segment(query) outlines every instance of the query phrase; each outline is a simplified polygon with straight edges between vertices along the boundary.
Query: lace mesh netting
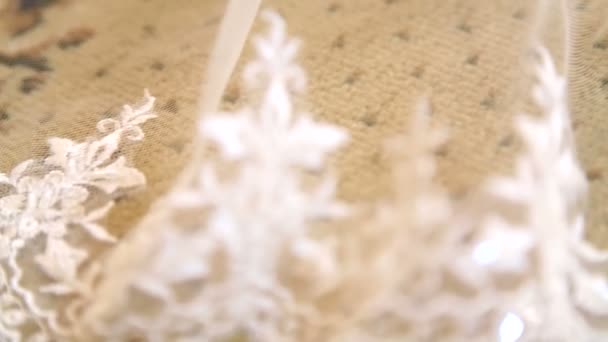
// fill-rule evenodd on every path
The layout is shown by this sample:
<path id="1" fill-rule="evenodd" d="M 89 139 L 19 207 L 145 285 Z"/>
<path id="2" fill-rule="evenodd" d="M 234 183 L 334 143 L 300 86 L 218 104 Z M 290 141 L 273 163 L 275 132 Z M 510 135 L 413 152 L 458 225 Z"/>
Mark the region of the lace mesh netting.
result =
<path id="1" fill-rule="evenodd" d="M 0 1 L 0 341 L 405 341 L 605 341 L 608 309 L 605 270 L 607 257 L 592 246 L 606 247 L 604 120 L 608 87 L 608 2 L 601 0 L 474 0 L 360 0 L 262 1 L 261 7 L 275 10 L 256 17 L 242 53 L 240 43 L 258 6 L 256 1 L 73 1 Z M 231 56 L 240 57 L 224 91 L 222 69 L 232 71 Z M 214 96 L 222 94 L 219 113 Z"/>

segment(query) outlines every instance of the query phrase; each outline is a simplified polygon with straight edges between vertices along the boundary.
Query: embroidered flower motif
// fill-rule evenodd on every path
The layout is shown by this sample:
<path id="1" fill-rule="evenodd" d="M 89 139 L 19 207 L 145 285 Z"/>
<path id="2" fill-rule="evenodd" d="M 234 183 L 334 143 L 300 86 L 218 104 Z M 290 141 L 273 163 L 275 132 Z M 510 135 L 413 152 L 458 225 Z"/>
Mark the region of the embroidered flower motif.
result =
<path id="1" fill-rule="evenodd" d="M 23 305 L 11 310 L 11 303 L 4 301 L 0 302 L 0 312 L 8 312 L 11 317 L 22 317 L 22 319 L 10 319 L 16 326 L 26 321 L 35 322 L 43 330 L 62 336 L 57 318 L 60 313 L 55 310 L 46 310 L 39 307 L 36 301 L 37 296 L 44 294 L 60 295 L 75 294 L 82 295 L 87 285 L 79 277 L 80 267 L 88 257 L 88 252 L 75 246 L 73 242 L 67 242 L 73 228 L 79 227 L 89 233 L 90 238 L 111 243 L 116 240 L 96 222 L 107 214 L 113 202 L 100 203 L 90 201 L 91 189 L 96 188 L 110 195 L 121 189 L 126 189 L 145 184 L 145 177 L 137 170 L 127 166 L 125 157 L 115 156 L 122 138 L 135 141 L 143 139 L 143 133 L 139 125 L 156 116 L 151 111 L 155 99 L 146 92 L 143 104 L 134 108 L 125 106 L 119 119 L 107 119 L 100 122 L 97 129 L 105 135 L 99 139 L 91 139 L 80 144 L 68 139 L 49 138 L 50 156 L 43 160 L 29 160 L 19 164 L 8 174 L 0 174 L 0 183 L 9 190 L 0 200 L 0 272 L 6 276 L 0 279 L 0 294 L 19 299 Z M 35 263 L 54 283 L 43 284 L 35 291 L 26 288 L 20 283 L 24 272 L 35 273 L 32 269 L 22 270 L 18 260 L 20 252 L 31 245 L 39 235 L 44 237 L 44 253 L 34 256 Z M 19 340 L 18 327 L 10 327 L 0 324 L 0 337 L 9 336 L 10 340 Z M 37 339 L 51 338 L 41 331 Z M 29 254 L 36 249 L 28 249 Z"/>
<path id="2" fill-rule="evenodd" d="M 44 286 L 39 290 L 43 292 L 52 292 L 56 294 L 68 294 L 73 290 L 68 286 L 76 281 L 78 267 L 88 256 L 85 251 L 74 248 L 63 240 L 50 237 L 47 241 L 44 254 L 39 255 L 35 257 L 35 261 L 47 275 L 59 283 Z"/>
<path id="3" fill-rule="evenodd" d="M 536 243 L 533 238 L 531 233 L 526 231 L 524 227 L 513 227 L 505 222 L 500 217 L 488 217 L 484 225 L 484 235 L 481 240 L 475 247 L 472 254 L 473 259 L 478 265 L 490 267 L 493 270 L 501 272 L 511 272 L 520 273 L 526 271 L 529 266 L 529 253 Z"/>
<path id="4" fill-rule="evenodd" d="M 521 271 L 532 261 L 524 258 L 529 249 L 536 255 L 535 266 L 539 271 L 530 274 L 506 306 L 520 312 L 526 332 L 521 341 L 551 340 L 565 341 L 582 339 L 592 341 L 605 339 L 608 334 L 590 326 L 582 312 L 601 316 L 608 313 L 608 298 L 606 294 L 606 278 L 596 270 L 606 258 L 582 239 L 584 227 L 581 205 L 587 192 L 587 181 L 575 156 L 573 136 L 568 109 L 566 105 L 566 81 L 557 72 L 548 52 L 544 49 L 539 49 L 540 63 L 537 69 L 538 83 L 533 90 L 534 99 L 544 114 L 540 119 L 521 118 L 516 122 L 527 151 L 518 159 L 516 175 L 511 178 L 494 178 L 488 184 L 489 191 L 501 198 L 521 206 L 524 210 L 523 230 L 518 229 L 519 239 L 510 232 L 511 238 L 505 236 L 494 244 L 494 253 L 507 248 L 513 251 L 508 264 L 493 262 L 495 268 L 506 267 Z M 479 256 L 493 254 L 482 241 L 477 247 Z M 591 257 L 585 265 L 578 258 L 583 255 Z M 504 224 L 495 221 L 491 226 L 504 228 Z"/>

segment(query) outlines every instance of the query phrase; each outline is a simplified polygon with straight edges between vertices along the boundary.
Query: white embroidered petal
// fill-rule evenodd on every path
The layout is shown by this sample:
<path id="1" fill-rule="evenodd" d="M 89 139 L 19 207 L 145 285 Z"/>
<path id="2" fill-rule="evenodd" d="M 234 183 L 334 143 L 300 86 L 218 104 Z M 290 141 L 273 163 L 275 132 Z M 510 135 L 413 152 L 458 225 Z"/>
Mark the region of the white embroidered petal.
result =
<path id="1" fill-rule="evenodd" d="M 208 223 L 208 229 L 213 239 L 224 245 L 229 254 L 236 254 L 243 248 L 247 248 L 244 245 L 243 240 L 245 236 L 240 235 L 239 228 L 230 212 L 219 207 L 211 216 Z"/>
<path id="2" fill-rule="evenodd" d="M 202 236 L 191 235 L 168 230 L 163 233 L 163 238 L 154 257 L 154 261 L 145 272 L 141 273 L 134 282 L 133 286 L 145 292 L 150 295 L 169 300 L 173 297 L 173 285 L 192 280 L 204 278 L 209 274 L 210 270 L 206 260 L 216 247 L 209 240 Z"/>
<path id="3" fill-rule="evenodd" d="M 486 240 L 481 242 L 474 248 L 473 253 L 473 258 L 478 265 L 485 266 L 489 266 L 495 263 L 499 260 L 501 252 L 500 249 L 500 241 L 497 241 L 494 239 L 490 240 Z"/>
<path id="4" fill-rule="evenodd" d="M 4 235 L 0 235 L 0 261 L 8 257 L 10 254 L 11 239 L 8 236 Z M 2 290 L 0 287 L 0 291 Z"/>
<path id="5" fill-rule="evenodd" d="M 126 166 L 126 159 L 122 156 L 120 156 L 112 163 L 102 168 L 97 169 L 89 174 L 87 178 L 87 183 L 101 189 L 107 193 L 112 193 L 121 188 L 128 188 L 145 184 L 145 176 L 139 171 L 137 169 Z"/>
<path id="6" fill-rule="evenodd" d="M 572 247 L 577 256 L 581 258 L 583 261 L 592 263 L 597 264 L 608 264 L 608 251 L 600 250 L 593 246 L 587 241 L 576 239 L 572 239 Z"/>
<path id="7" fill-rule="evenodd" d="M 302 238 L 297 240 L 292 246 L 292 251 L 296 257 L 308 260 L 313 261 L 321 273 L 328 275 L 336 272 L 336 261 L 329 247 L 322 245 L 317 241 L 314 241 L 306 238 Z"/>
<path id="8" fill-rule="evenodd" d="M 170 286 L 170 284 L 166 284 L 158 281 L 158 279 L 154 278 L 154 273 L 150 278 L 146 277 L 149 275 L 142 276 L 134 280 L 133 286 L 138 289 L 148 294 L 166 301 L 170 301 L 173 300 L 173 292 Z"/>
<path id="9" fill-rule="evenodd" d="M 44 224 L 40 224 L 41 231 L 47 235 L 54 238 L 60 238 L 64 237 L 67 231 L 67 226 L 65 222 L 57 221 L 52 221 L 50 222 L 45 222 Z"/>
<path id="10" fill-rule="evenodd" d="M 85 147 L 81 153 L 86 153 L 85 157 L 84 162 L 87 168 L 93 168 L 98 167 L 106 163 L 118 148 L 120 139 L 120 135 L 116 134 L 110 134 L 99 140 L 91 142 L 87 145 Z"/>
<path id="11" fill-rule="evenodd" d="M 15 194 L 13 195 L 8 195 L 4 197 L 0 198 L 0 212 L 13 213 L 13 214 L 19 211 L 23 206 L 26 197 L 22 194 Z"/>
<path id="12" fill-rule="evenodd" d="M 61 239 L 48 238 L 44 254 L 39 255 L 35 257 L 35 261 L 45 272 L 48 276 L 54 279 L 70 281 L 75 279 L 78 267 L 87 257 L 87 252 L 73 247 Z"/>
<path id="13" fill-rule="evenodd" d="M 531 117 L 527 115 L 521 115 L 515 118 L 515 123 L 517 130 L 521 137 L 526 142 L 526 146 L 537 149 L 539 151 L 544 151 L 554 147 L 551 143 L 553 142 L 551 138 L 552 136 L 551 131 L 547 127 L 550 122 L 549 118 L 541 118 Z"/>
<path id="14" fill-rule="evenodd" d="M 17 326 L 22 324 L 26 321 L 27 317 L 26 313 L 24 311 L 17 309 L 10 309 L 12 310 L 7 310 L 2 312 L 0 316 L 0 320 L 5 324 L 9 326 Z"/>
<path id="15" fill-rule="evenodd" d="M 555 171 L 557 179 L 559 179 L 562 193 L 569 198 L 567 199 L 569 205 L 574 205 L 578 200 L 584 196 L 587 190 L 587 180 L 573 152 L 568 151 L 561 154 L 557 162 Z"/>
<path id="16" fill-rule="evenodd" d="M 587 274 L 583 276 L 579 274 L 577 277 L 576 291 L 574 295 L 575 299 L 577 305 L 586 311 L 595 315 L 604 316 L 608 315 L 608 282 L 604 276 Z"/>
<path id="17" fill-rule="evenodd" d="M 117 120 L 113 118 L 108 118 L 110 119 L 104 119 L 98 122 L 96 126 L 99 132 L 102 133 L 106 133 L 113 132 L 120 129 L 121 127 L 121 123 Z"/>
<path id="18" fill-rule="evenodd" d="M 102 241 L 108 242 L 112 243 L 117 241 L 117 238 L 113 236 L 102 226 L 96 223 L 92 222 L 80 222 L 80 224 L 85 231 L 92 237 L 97 240 Z"/>
<path id="19" fill-rule="evenodd" d="M 52 283 L 54 284 L 40 286 L 39 291 L 42 293 L 52 294 L 58 296 L 62 296 L 71 294 L 75 292 L 75 289 L 71 286 L 61 283 Z"/>
<path id="20" fill-rule="evenodd" d="M 496 177 L 489 180 L 486 185 L 487 192 L 506 200 L 518 203 L 525 203 L 529 201 L 532 195 L 532 189 L 526 184 L 516 179 L 508 178 L 504 177 L 500 178 Z"/>
<path id="21" fill-rule="evenodd" d="M 109 202 L 104 205 L 89 211 L 83 221 L 90 222 L 96 221 L 106 216 L 111 209 L 113 208 L 114 204 L 114 202 Z"/>
<path id="22" fill-rule="evenodd" d="M 310 205 L 311 210 L 309 218 L 312 219 L 316 219 L 339 218 L 349 216 L 349 210 L 348 206 L 335 200 L 335 195 L 337 183 L 336 179 L 328 177 L 317 187 L 310 198 Z"/>
<path id="23" fill-rule="evenodd" d="M 127 140 L 134 141 L 141 141 L 144 137 L 144 133 L 140 126 L 129 126 L 124 129 L 124 136 Z"/>
<path id="24" fill-rule="evenodd" d="M 550 55 L 546 48 L 542 47 L 537 49 L 537 53 L 540 55 L 541 61 L 539 65 L 537 75 L 539 82 L 533 89 L 533 96 L 538 105 L 545 108 L 551 108 L 564 102 L 566 86 L 566 80 L 557 71 Z"/>
<path id="25" fill-rule="evenodd" d="M 138 116 L 137 116 L 129 120 L 128 123 L 130 125 L 139 125 L 144 123 L 149 120 L 157 117 L 157 115 L 153 114 L 143 114 Z"/>
<path id="26" fill-rule="evenodd" d="M 57 199 L 61 202 L 61 207 L 66 208 L 70 208 L 83 205 L 89 196 L 89 191 L 85 188 L 81 186 L 74 186 L 64 190 L 60 192 L 61 196 Z M 56 200 L 52 202 L 54 205 L 57 201 Z"/>
<path id="27" fill-rule="evenodd" d="M 175 207 L 180 208 L 193 208 L 205 206 L 208 202 L 205 199 L 200 191 L 181 191 L 172 195 L 171 196 L 171 202 Z"/>
<path id="28" fill-rule="evenodd" d="M 200 124 L 200 130 L 202 134 L 217 144 L 222 152 L 223 157 L 229 160 L 236 160 L 241 158 L 247 154 L 250 147 L 248 147 L 243 139 L 243 134 L 252 123 L 243 115 L 237 116 L 219 116 L 207 118 Z"/>
<path id="29" fill-rule="evenodd" d="M 144 89 L 144 97 L 140 104 L 135 105 L 135 108 L 129 105 L 124 105 L 123 110 L 120 115 L 123 125 L 138 125 L 145 122 L 149 119 L 157 117 L 152 111 L 156 99 L 149 93 L 148 89 Z M 147 118 L 143 121 L 137 121 L 142 119 L 140 118 Z"/>
<path id="30" fill-rule="evenodd" d="M 34 238 L 40 233 L 41 229 L 38 221 L 33 217 L 27 216 L 23 216 L 18 219 L 17 225 L 17 233 L 20 238 L 28 240 Z"/>
<path id="31" fill-rule="evenodd" d="M 500 218 L 496 217 L 488 217 L 483 225 L 485 234 L 481 240 L 474 248 L 472 254 L 473 260 L 479 265 L 489 267 L 496 271 L 503 272 L 523 272 L 528 268 L 529 264 L 528 255 L 535 243 L 535 241 L 531 234 L 520 227 L 518 229 L 508 224 Z"/>
<path id="32" fill-rule="evenodd" d="M 12 184 L 17 184 L 18 181 L 22 176 L 29 166 L 33 164 L 33 160 L 28 160 L 19 164 L 15 167 L 13 169 L 10 173 L 10 179 Z"/>
<path id="33" fill-rule="evenodd" d="M 483 288 L 491 278 L 488 269 L 489 262 L 486 261 L 488 258 L 490 262 L 498 259 L 494 250 L 487 251 L 479 251 L 475 249 L 468 255 L 460 256 L 451 260 L 449 267 L 450 271 L 463 283 L 476 288 Z M 489 253 L 489 255 L 479 255 L 480 252 L 483 253 Z M 483 258 L 481 261 L 479 257 Z"/>
<path id="34" fill-rule="evenodd" d="M 68 156 L 72 149 L 75 144 L 72 140 L 61 138 L 51 138 L 48 140 L 50 152 L 50 156 L 45 159 L 45 163 L 49 165 L 54 165 L 66 169 L 68 168 Z"/>
<path id="35" fill-rule="evenodd" d="M 308 117 L 300 117 L 295 123 L 286 138 L 285 142 L 288 152 L 285 158 L 289 158 L 294 165 L 309 169 L 317 169 L 322 166 L 328 153 L 333 152 L 348 141 L 348 135 L 344 129 L 332 125 L 326 124 L 316 123 Z"/>
<path id="36" fill-rule="evenodd" d="M 437 225 L 443 224 L 446 217 L 450 217 L 452 208 L 448 199 L 429 192 L 430 193 L 419 195 L 419 199 L 414 204 L 414 210 L 416 217 L 416 219 L 421 226 L 426 227 L 431 227 Z"/>

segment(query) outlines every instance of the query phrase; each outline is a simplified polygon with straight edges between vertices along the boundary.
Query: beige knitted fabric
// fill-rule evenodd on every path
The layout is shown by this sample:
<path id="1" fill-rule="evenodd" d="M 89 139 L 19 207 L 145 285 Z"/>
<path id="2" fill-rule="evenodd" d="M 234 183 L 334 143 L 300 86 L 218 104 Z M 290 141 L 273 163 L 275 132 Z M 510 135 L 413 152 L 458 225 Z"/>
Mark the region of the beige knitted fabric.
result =
<path id="1" fill-rule="evenodd" d="M 422 96 L 431 99 L 436 121 L 450 127 L 451 142 L 442 153 L 440 176 L 451 191 L 460 196 L 487 174 L 508 170 L 517 144 L 511 130 L 512 117 L 524 104 L 517 101 L 530 90 L 520 63 L 535 29 L 559 60 L 564 58 L 563 21 L 557 5 L 551 5 L 540 22 L 535 12 L 538 3 L 524 0 L 335 0 L 285 1 L 265 1 L 264 6 L 276 8 L 286 19 L 291 33 L 304 41 L 301 60 L 310 73 L 309 107 L 321 118 L 347 127 L 352 133 L 352 144 L 335 160 L 341 177 L 340 195 L 350 201 L 381 198 L 388 188 L 387 168 L 380 152 L 385 139 L 402 130 L 407 118 Z M 0 169 L 6 171 L 24 159 L 45 153 L 48 136 L 80 138 L 93 133 L 96 121 L 139 97 L 145 87 L 158 98 L 160 118 L 148 124 L 146 140 L 132 151 L 131 160 L 147 177 L 148 187 L 119 201 L 106 226 L 119 236 L 135 223 L 153 201 L 169 187 L 189 157 L 198 96 L 207 55 L 224 8 L 224 1 L 149 0 L 145 1 L 54 1 L 40 9 L 39 23 L 15 36 L 14 11 L 7 10 L 2 14 L 3 30 L 0 34 Z M 608 193 L 608 182 L 601 177 L 607 151 L 603 139 L 608 70 L 606 33 L 601 33 L 602 20 L 608 16 L 608 3 L 601 0 L 571 2 L 573 26 L 570 67 L 571 95 L 580 153 L 593 181 L 590 214 L 592 239 L 606 246 L 606 212 L 602 204 Z M 225 95 L 226 107 L 239 101 L 239 83 L 233 82 Z M 246 50 L 243 61 L 251 54 Z"/>
<path id="2" fill-rule="evenodd" d="M 578 18 L 574 24 L 570 75 L 571 105 L 577 129 L 576 134 L 579 152 L 582 162 L 587 168 L 588 177 L 592 180 L 589 215 L 590 239 L 604 247 L 608 246 L 608 214 L 605 204 L 608 198 L 608 181 L 604 171 L 608 163 L 606 158 L 608 150 L 604 138 L 607 130 L 606 119 L 608 104 L 608 60 L 605 56 L 608 52 L 608 28 L 606 24 L 608 16 L 608 2 L 602 1 L 582 1 L 575 8 Z"/>

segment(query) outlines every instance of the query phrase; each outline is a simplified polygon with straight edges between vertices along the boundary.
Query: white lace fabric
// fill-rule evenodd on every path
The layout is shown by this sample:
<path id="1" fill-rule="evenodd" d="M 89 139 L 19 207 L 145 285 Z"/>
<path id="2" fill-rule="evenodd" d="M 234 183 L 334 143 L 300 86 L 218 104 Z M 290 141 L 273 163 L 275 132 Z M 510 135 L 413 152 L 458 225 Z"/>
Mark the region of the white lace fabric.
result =
<path id="1" fill-rule="evenodd" d="M 276 12 L 263 13 L 270 30 L 254 42 L 258 58 L 248 64 L 242 76 L 253 101 L 230 113 L 205 113 L 198 126 L 201 149 L 213 148 L 219 157 L 195 158 L 186 175 L 120 242 L 98 223 L 112 209 L 114 194 L 145 185 L 145 176 L 118 154 L 120 144 L 144 139 L 142 125 L 153 117 L 154 99 L 146 91 L 142 105 L 126 106 L 117 118 L 104 119 L 96 126 L 100 136 L 81 142 L 51 137 L 47 159 L 25 161 L 6 174 L 1 174 L 0 223 L 0 341 L 132 341 L 228 341 L 238 338 L 250 341 L 605 341 L 608 334 L 601 326 L 608 313 L 608 285 L 603 271 L 608 257 L 584 240 L 584 206 L 589 186 L 576 156 L 567 100 L 567 83 L 545 48 L 537 48 L 536 83 L 531 93 L 541 118 L 522 115 L 515 124 L 524 146 L 512 176 L 493 177 L 479 185 L 478 196 L 460 201 L 451 198 L 435 179 L 435 151 L 448 140 L 446 131 L 432 126 L 429 106 L 424 106 L 412 116 L 411 129 L 388 146 L 393 163 L 394 196 L 388 203 L 360 205 L 345 203 L 336 198 L 336 177 L 326 159 L 350 142 L 347 129 L 319 121 L 294 105 L 306 86 L 306 73 L 295 61 L 300 42 L 287 36 L 285 23 Z M 24 285 L 25 277 L 46 279 L 35 286 Z"/>
<path id="2" fill-rule="evenodd" d="M 98 123 L 97 129 L 102 136 L 82 142 L 61 138 L 49 138 L 49 156 L 41 160 L 28 160 L 21 163 L 7 174 L 0 174 L 4 192 L 0 202 L 0 252 L 2 288 L 2 323 L 0 332 L 8 339 L 20 340 L 19 327 L 32 321 L 46 330 L 61 331 L 68 329 L 60 323 L 60 313 L 65 315 L 69 321 L 75 320 L 67 308 L 65 314 L 54 308 L 45 308 L 38 303 L 40 295 L 65 296 L 90 296 L 92 282 L 95 276 L 95 261 L 88 265 L 87 272 L 81 273 L 83 263 L 88 262 L 90 243 L 81 242 L 79 246 L 74 244 L 75 230 L 83 230 L 89 239 L 108 244 L 116 243 L 116 238 L 97 222 L 111 210 L 114 203 L 111 197 L 120 191 L 145 185 L 145 176 L 136 169 L 128 166 L 124 157 L 115 155 L 123 139 L 134 142 L 144 139 L 144 134 L 140 126 L 148 120 L 155 117 L 152 111 L 154 100 L 146 91 L 143 104 L 133 107 L 126 105 L 118 118 L 104 119 Z M 33 257 L 34 266 L 50 279 L 34 290 L 21 285 L 24 272 L 33 273 L 37 269 L 21 267 L 20 261 L 32 253 L 36 253 Z M 33 340 L 45 339 L 41 333 L 28 337 Z M 38 254 L 33 246 L 40 246 L 42 242 L 44 252 Z"/>

